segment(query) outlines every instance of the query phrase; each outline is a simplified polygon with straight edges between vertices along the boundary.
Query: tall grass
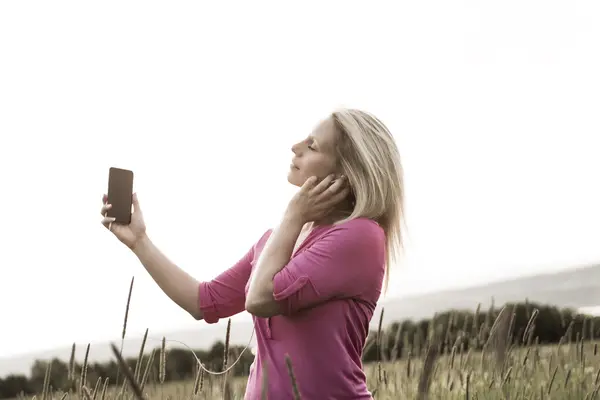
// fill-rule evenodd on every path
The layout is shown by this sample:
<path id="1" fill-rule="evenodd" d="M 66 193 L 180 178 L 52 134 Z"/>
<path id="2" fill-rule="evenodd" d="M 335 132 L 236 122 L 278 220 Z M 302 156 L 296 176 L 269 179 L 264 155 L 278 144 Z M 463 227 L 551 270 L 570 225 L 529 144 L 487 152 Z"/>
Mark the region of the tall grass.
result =
<path id="1" fill-rule="evenodd" d="M 590 400 L 599 398 L 600 382 L 600 357 L 597 353 L 597 345 L 593 340 L 585 342 L 580 332 L 573 339 L 572 324 L 557 346 L 541 346 L 533 335 L 538 310 L 534 309 L 522 336 L 515 338 L 513 330 L 515 315 L 513 308 L 503 307 L 494 321 L 488 320 L 479 328 L 475 319 L 470 330 L 466 322 L 459 334 L 460 338 L 468 337 L 469 346 L 464 346 L 457 340 L 450 350 L 442 352 L 443 344 L 449 342 L 451 321 L 446 332 L 433 320 L 426 338 L 424 352 L 410 346 L 407 337 L 401 337 L 398 331 L 393 340 L 393 348 L 399 349 L 400 340 L 404 342 L 401 357 L 385 358 L 386 333 L 382 326 L 383 310 L 379 318 L 379 327 L 376 340 L 380 356 L 379 362 L 365 367 L 369 387 L 375 399 L 487 399 L 581 399 Z M 207 374 L 198 359 L 195 378 L 188 382 L 171 383 L 166 380 L 167 339 L 163 338 L 159 356 L 159 369 L 152 372 L 155 350 L 151 352 L 147 364 L 142 363 L 148 331 L 144 335 L 137 362 L 133 371 L 122 358 L 122 349 L 112 343 L 111 347 L 124 378 L 122 385 L 109 383 L 108 379 L 98 379 L 93 388 L 89 386 L 86 375 L 89 350 L 88 346 L 79 378 L 75 377 L 74 364 L 75 345 L 73 345 L 68 374 L 73 388 L 67 392 L 54 391 L 49 385 L 52 363 L 48 363 L 42 392 L 33 398 L 45 400 L 56 399 L 116 400 L 149 399 L 243 399 L 246 378 L 232 378 L 227 371 L 230 353 L 229 338 L 232 327 L 228 321 L 222 370 L 218 375 Z M 290 388 L 295 399 L 302 399 L 302 388 L 294 375 L 293 362 L 287 356 L 286 361 L 290 378 Z M 124 340 L 133 283 L 132 279 L 127 305 L 121 340 Z M 489 328 L 487 339 L 483 344 L 481 332 Z M 262 382 L 268 385 L 268 378 L 265 374 Z"/>

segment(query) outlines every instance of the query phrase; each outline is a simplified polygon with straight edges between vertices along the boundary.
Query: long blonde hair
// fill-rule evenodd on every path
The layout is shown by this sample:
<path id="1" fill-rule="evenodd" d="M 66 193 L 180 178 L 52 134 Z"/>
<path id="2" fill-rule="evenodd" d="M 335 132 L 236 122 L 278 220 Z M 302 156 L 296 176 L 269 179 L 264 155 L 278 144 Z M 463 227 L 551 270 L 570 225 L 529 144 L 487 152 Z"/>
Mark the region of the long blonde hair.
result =
<path id="1" fill-rule="evenodd" d="M 397 260 L 404 243 L 401 231 L 404 215 L 404 195 L 403 172 L 398 148 L 394 139 L 387 127 L 378 118 L 364 111 L 355 109 L 341 109 L 332 113 L 331 117 L 340 135 L 337 148 L 337 154 L 341 169 L 347 177 L 353 192 L 355 203 L 351 215 L 338 223 L 361 217 L 373 219 L 382 227 L 386 235 L 386 254 L 385 291 L 387 291 L 390 273 L 390 265 Z"/>

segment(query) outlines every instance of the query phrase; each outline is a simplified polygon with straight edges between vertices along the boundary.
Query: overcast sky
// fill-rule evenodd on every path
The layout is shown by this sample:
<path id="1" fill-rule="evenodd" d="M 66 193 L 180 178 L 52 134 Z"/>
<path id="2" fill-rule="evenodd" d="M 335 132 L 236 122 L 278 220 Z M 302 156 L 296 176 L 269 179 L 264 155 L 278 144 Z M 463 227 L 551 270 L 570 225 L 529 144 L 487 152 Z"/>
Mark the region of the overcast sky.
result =
<path id="1" fill-rule="evenodd" d="M 167 330 L 200 326 L 161 292 L 134 257 L 100 223 L 99 209 L 111 166 L 132 169 L 151 238 L 173 260 L 199 279 L 210 279 L 233 264 L 279 217 L 295 189 L 286 182 L 292 143 L 305 137 L 323 117 L 340 105 L 371 110 L 387 124 L 398 142 L 405 171 L 407 224 L 406 257 L 395 267 L 388 296 L 397 296 L 600 262 L 600 186 L 599 173 L 600 110 L 600 3 L 593 1 L 454 1 L 383 2 L 369 1 L 286 2 L 161 2 L 1 1 L 0 8 L 0 150 L 2 228 L 0 232 L 0 302 L 2 309 L 0 356 L 119 336 L 130 279 L 136 277 L 129 322 L 130 335 L 141 334 L 145 328 Z"/>

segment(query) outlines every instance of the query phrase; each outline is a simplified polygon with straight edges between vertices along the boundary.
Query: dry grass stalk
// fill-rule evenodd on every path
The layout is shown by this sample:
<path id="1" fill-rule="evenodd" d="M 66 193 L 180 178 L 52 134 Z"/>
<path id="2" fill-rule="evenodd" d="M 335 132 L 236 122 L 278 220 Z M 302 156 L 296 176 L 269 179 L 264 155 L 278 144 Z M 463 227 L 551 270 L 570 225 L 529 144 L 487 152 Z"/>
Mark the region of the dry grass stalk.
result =
<path id="1" fill-rule="evenodd" d="M 382 329 L 380 339 L 381 346 L 380 347 L 380 352 L 379 356 L 382 363 L 386 363 L 388 360 L 387 352 L 388 348 L 387 343 L 388 345 L 388 332 L 384 329 Z"/>
<path id="2" fill-rule="evenodd" d="M 98 377 L 95 387 L 92 393 L 92 400 L 95 400 L 98 394 L 100 386 L 102 382 L 102 377 Z"/>
<path id="3" fill-rule="evenodd" d="M 600 389 L 600 385 L 597 385 L 590 394 L 590 400 L 593 400 L 597 398 L 598 393 Z"/>
<path id="4" fill-rule="evenodd" d="M 468 364 L 471 357 L 472 348 L 469 348 L 463 360 L 461 360 L 461 364 L 460 365 L 461 369 L 465 369 L 465 366 Z"/>
<path id="5" fill-rule="evenodd" d="M 86 348 L 86 351 L 81 371 L 80 384 L 79 389 L 80 387 L 80 394 L 83 390 L 83 386 L 87 385 L 87 376 L 88 360 L 90 348 L 89 342 Z"/>
<path id="6" fill-rule="evenodd" d="M 132 291 L 134 283 L 134 278 L 136 277 L 132 277 L 130 284 L 130 287 L 128 295 L 123 325 L 121 338 L 123 341 L 126 335 L 126 331 L 128 319 L 128 315 L 129 311 L 131 298 L 132 294 Z"/>
<path id="7" fill-rule="evenodd" d="M 122 330 L 121 338 L 120 355 L 122 355 L 123 348 L 124 344 L 124 338 L 125 340 L 128 318 L 129 311 L 134 281 L 134 275 L 131 280 L 128 295 L 125 312 L 123 325 Z M 116 377 L 116 385 L 118 385 L 119 381 L 120 370 L 118 367 Z"/>
<path id="8" fill-rule="evenodd" d="M 550 395 L 555 378 L 558 370 L 558 366 L 556 366 L 552 375 L 552 377 L 548 385 L 548 387 L 547 394 Z"/>
<path id="9" fill-rule="evenodd" d="M 111 348 L 114 354 L 117 359 L 118 363 L 123 371 L 126 378 L 130 386 L 134 393 L 135 397 L 139 400 L 143 400 L 143 393 L 141 389 L 135 380 L 134 376 L 131 370 L 122 357 L 119 351 L 115 345 L 111 343 Z"/>
<path id="10" fill-rule="evenodd" d="M 144 372 L 140 384 L 140 389 L 143 393 L 143 390 L 147 381 L 149 374 L 150 371 L 154 361 L 156 351 L 157 350 L 153 349 L 150 355 Z"/>
<path id="11" fill-rule="evenodd" d="M 231 389 L 230 384 L 228 380 L 229 372 L 225 372 L 227 369 L 228 364 L 229 346 L 230 339 L 231 323 L 231 319 L 228 319 L 228 323 L 227 325 L 225 341 L 223 359 L 222 371 L 226 373 L 223 374 L 223 390 L 226 396 L 229 392 L 230 394 Z"/>
<path id="12" fill-rule="evenodd" d="M 526 342 L 530 331 L 533 332 L 530 334 L 533 334 L 534 328 L 534 323 L 539 313 L 539 311 L 536 307 L 532 313 L 532 314 L 524 331 L 523 336 L 523 342 Z"/>
<path id="13" fill-rule="evenodd" d="M 382 344 L 381 346 L 382 338 L 382 325 L 384 313 L 384 308 L 382 308 L 380 315 L 378 326 L 377 340 L 378 360 L 378 380 L 381 384 L 382 380 L 381 354 L 381 350 Z"/>
<path id="14" fill-rule="evenodd" d="M 230 382 L 229 381 L 225 381 L 223 393 L 223 399 L 226 400 L 232 400 L 233 398 L 233 394 Z"/>
<path id="15" fill-rule="evenodd" d="M 136 382 L 139 382 L 141 371 L 143 360 L 145 346 L 147 339 L 148 333 L 148 329 L 146 329 L 140 348 L 140 349 L 138 357 L 136 364 L 134 375 Z"/>
<path id="16" fill-rule="evenodd" d="M 104 400 L 106 399 L 106 395 L 109 383 L 109 378 L 107 377 L 104 382 L 102 391 L 101 395 L 100 400 Z"/>
<path id="17" fill-rule="evenodd" d="M 82 388 L 82 392 L 85 399 L 88 400 L 92 400 L 92 397 L 89 390 L 87 386 L 83 386 Z"/>
<path id="18" fill-rule="evenodd" d="M 505 364 L 509 346 L 509 341 L 511 326 L 511 322 L 513 319 L 514 312 L 508 310 L 507 305 L 501 309 L 490 331 L 490 334 L 486 343 L 486 347 L 491 345 L 493 348 L 496 360 L 496 368 L 502 372 Z"/>
<path id="19" fill-rule="evenodd" d="M 398 357 L 400 339 L 402 331 L 401 326 L 398 326 L 398 328 L 395 334 L 394 339 L 394 343 L 391 352 L 391 360 L 393 364 L 397 359 Z M 403 351 L 406 351 L 406 341 L 407 343 L 406 333 L 404 334 L 405 338 L 404 342 L 405 344 L 403 347 Z"/>
<path id="20" fill-rule="evenodd" d="M 424 400 L 428 398 L 429 390 L 434 373 L 435 363 L 439 354 L 440 335 L 434 330 L 430 335 L 429 343 L 423 364 L 423 367 L 418 385 L 418 391 L 417 395 L 419 400 Z"/>
<path id="21" fill-rule="evenodd" d="M 47 400 L 49 395 L 50 395 L 50 389 L 49 389 L 51 373 L 52 366 L 52 362 L 51 360 L 47 363 L 46 367 L 44 380 L 43 385 L 42 400 Z"/>
<path id="22" fill-rule="evenodd" d="M 227 325 L 225 343 L 223 359 L 223 371 L 227 369 L 228 363 L 229 348 L 230 342 L 231 321 L 231 319 L 228 319 L 228 323 Z"/>
<path id="23" fill-rule="evenodd" d="M 67 379 L 72 382 L 75 378 L 75 358 L 76 344 L 74 343 L 73 342 L 72 346 L 69 364 L 68 371 L 68 377 Z"/>
<path id="24" fill-rule="evenodd" d="M 201 389 L 201 382 L 203 379 L 203 370 L 201 364 L 197 363 L 197 370 L 195 376 L 194 384 L 193 393 L 194 396 L 198 394 L 198 393 Z"/>
<path id="25" fill-rule="evenodd" d="M 478 303 L 474 316 L 473 320 L 472 331 L 471 335 L 474 337 L 476 337 L 479 332 L 479 316 L 481 307 L 481 303 Z"/>
<path id="26" fill-rule="evenodd" d="M 571 369 L 568 369 L 566 374 L 564 383 L 563 387 L 566 388 L 568 384 L 571 374 Z"/>
<path id="27" fill-rule="evenodd" d="M 290 376 L 293 392 L 294 396 L 294 400 L 300 400 L 301 398 L 300 392 L 298 386 L 293 369 L 291 358 L 286 354 L 285 358 L 289 376 Z"/>
<path id="28" fill-rule="evenodd" d="M 160 354 L 159 373 L 159 380 L 162 385 L 165 382 L 166 376 L 166 339 L 167 338 L 163 337 L 162 342 Z"/>

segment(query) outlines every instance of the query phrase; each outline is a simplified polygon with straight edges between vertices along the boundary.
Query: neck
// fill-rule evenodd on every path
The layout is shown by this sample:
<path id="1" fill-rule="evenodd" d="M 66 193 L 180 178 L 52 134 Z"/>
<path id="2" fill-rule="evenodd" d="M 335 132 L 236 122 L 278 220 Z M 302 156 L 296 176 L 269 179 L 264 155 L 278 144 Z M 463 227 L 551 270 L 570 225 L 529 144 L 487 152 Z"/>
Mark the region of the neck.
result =
<path id="1" fill-rule="evenodd" d="M 346 218 L 352 214 L 353 208 L 352 202 L 348 199 L 343 202 L 326 217 L 311 223 L 309 229 L 315 226 L 331 225 L 338 221 L 342 220 Z"/>

